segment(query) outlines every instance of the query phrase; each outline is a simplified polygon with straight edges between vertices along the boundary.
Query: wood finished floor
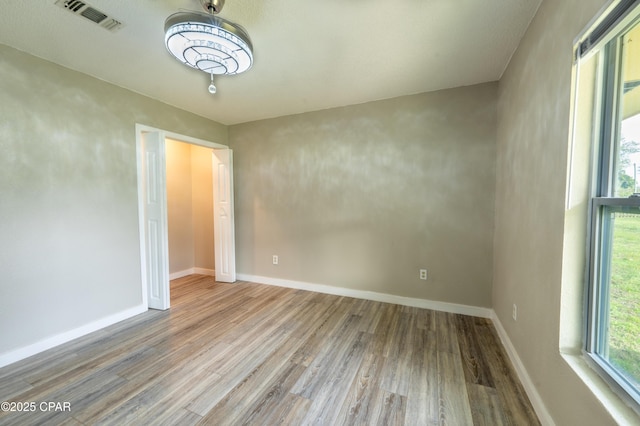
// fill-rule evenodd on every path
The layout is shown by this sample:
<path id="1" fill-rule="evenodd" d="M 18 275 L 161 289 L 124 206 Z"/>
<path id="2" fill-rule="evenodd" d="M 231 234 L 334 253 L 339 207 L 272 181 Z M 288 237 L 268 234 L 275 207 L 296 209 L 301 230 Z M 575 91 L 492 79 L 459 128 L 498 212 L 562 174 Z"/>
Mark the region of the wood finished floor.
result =
<path id="1" fill-rule="evenodd" d="M 0 412 L 0 425 L 53 424 L 59 425 L 96 424 L 186 425 L 195 424 L 230 425 L 300 425 L 313 424 L 336 425 L 535 425 L 539 423 L 489 320 L 422 309 L 243 282 L 233 284 L 215 283 L 211 277 L 195 275 L 172 281 L 172 308 L 168 311 L 151 311 L 12 365 L 0 369 L 0 401 L 33 402 L 70 402 L 71 412 L 39 411 L 27 413 Z"/>

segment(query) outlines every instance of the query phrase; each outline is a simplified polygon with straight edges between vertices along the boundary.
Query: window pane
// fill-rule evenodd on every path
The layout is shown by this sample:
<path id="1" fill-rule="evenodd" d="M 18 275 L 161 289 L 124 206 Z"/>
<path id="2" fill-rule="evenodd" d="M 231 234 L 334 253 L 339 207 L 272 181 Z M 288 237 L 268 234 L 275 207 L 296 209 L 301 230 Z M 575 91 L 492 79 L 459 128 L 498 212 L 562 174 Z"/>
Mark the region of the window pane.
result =
<path id="1" fill-rule="evenodd" d="M 616 165 L 617 176 L 614 197 L 627 197 L 634 193 L 640 192 L 640 25 L 639 23 L 623 36 L 621 79 L 622 83 L 621 87 L 620 140 L 617 148 Z"/>
<path id="2" fill-rule="evenodd" d="M 640 392 L 640 209 L 636 207 L 603 207 L 604 211 L 602 258 L 601 311 L 602 317 L 598 353 L 612 365 Z"/>

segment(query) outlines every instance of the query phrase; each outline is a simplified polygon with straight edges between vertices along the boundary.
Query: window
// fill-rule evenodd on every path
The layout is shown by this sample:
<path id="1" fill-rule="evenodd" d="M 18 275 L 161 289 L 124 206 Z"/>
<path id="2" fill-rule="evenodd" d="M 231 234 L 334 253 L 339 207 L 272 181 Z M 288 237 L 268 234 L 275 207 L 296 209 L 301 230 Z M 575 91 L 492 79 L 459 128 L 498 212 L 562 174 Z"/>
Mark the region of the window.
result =
<path id="1" fill-rule="evenodd" d="M 611 385 L 620 394 L 638 409 L 640 405 L 640 7 L 637 1 L 617 1 L 579 44 L 577 51 L 578 62 L 593 70 L 592 127 L 594 153 L 592 169 L 588 287 L 586 301 L 586 325 L 585 354 L 589 361 Z"/>

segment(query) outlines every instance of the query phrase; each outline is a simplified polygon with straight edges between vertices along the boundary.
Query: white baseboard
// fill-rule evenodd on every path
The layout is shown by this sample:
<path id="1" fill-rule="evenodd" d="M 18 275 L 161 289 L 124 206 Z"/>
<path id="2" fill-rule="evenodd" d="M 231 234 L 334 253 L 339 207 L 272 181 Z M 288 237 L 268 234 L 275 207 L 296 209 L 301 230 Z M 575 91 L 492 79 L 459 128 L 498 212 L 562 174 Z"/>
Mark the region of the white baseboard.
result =
<path id="1" fill-rule="evenodd" d="M 382 293 L 344 288 L 289 280 L 243 274 L 237 274 L 238 280 L 336 295 L 435 310 L 479 317 L 488 318 L 492 320 L 500 338 L 526 392 L 542 425 L 549 426 L 555 425 L 520 358 L 495 312 L 493 309 L 399 296 Z M 139 305 L 66 332 L 58 334 L 21 348 L 0 355 L 0 368 L 106 327 L 144 312 L 148 310 L 147 306 Z M 169 275 L 171 280 L 192 274 L 215 275 L 215 271 L 201 268 L 193 268 Z"/>
<path id="2" fill-rule="evenodd" d="M 194 267 L 193 270 L 194 272 L 192 273 L 197 274 L 211 276 L 215 276 L 215 270 L 213 269 L 208 269 L 204 268 Z"/>
<path id="3" fill-rule="evenodd" d="M 237 274 L 238 280 L 311 291 L 322 293 L 403 305 L 473 316 L 492 319 L 500 338 L 524 388 L 541 423 L 545 426 L 555 426 L 555 424 L 517 353 L 506 332 L 493 309 L 406 297 L 368 291 L 359 290 L 274 278 L 244 274 Z"/>
<path id="4" fill-rule="evenodd" d="M 190 268 L 185 270 L 174 272 L 175 273 L 170 273 L 169 278 L 170 280 L 174 280 L 180 278 L 190 275 L 194 273 L 193 270 L 195 268 Z"/>
<path id="5" fill-rule="evenodd" d="M 555 424 L 533 382 L 522 362 L 506 331 L 500 321 L 496 313 L 492 310 L 491 320 L 492 320 L 504 347 L 528 396 L 535 411 L 542 425 L 547 426 L 554 426 Z"/>
<path id="6" fill-rule="evenodd" d="M 352 289 L 304 282 L 244 274 L 237 274 L 237 279 L 239 280 L 290 288 L 312 291 L 320 293 L 351 297 L 356 298 L 401 305 L 435 310 L 479 317 L 488 318 L 492 317 L 492 310 L 488 308 L 479 307 L 407 297 L 369 291 Z"/>
<path id="7" fill-rule="evenodd" d="M 202 275 L 215 276 L 215 270 L 211 269 L 201 268 L 197 267 L 193 267 L 188 269 L 172 273 L 169 275 L 169 279 L 172 280 L 184 277 L 189 275 L 198 274 Z"/>
<path id="8" fill-rule="evenodd" d="M 147 306 L 139 305 L 137 306 L 97 320 L 72 330 L 49 337 L 37 342 L 12 351 L 6 352 L 0 355 L 0 368 L 8 365 L 75 339 L 106 327 L 144 312 L 148 310 Z"/>

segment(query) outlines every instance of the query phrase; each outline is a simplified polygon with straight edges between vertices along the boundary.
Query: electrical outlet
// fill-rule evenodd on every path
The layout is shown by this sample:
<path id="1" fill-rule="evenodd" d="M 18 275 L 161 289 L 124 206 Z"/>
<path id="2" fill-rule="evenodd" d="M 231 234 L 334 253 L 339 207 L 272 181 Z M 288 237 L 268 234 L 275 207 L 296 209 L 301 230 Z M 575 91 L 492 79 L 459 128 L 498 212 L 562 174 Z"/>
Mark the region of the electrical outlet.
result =
<path id="1" fill-rule="evenodd" d="M 273 255 L 273 265 L 278 265 L 279 261 L 278 255 Z"/>
<path id="2" fill-rule="evenodd" d="M 515 304 L 513 304 L 512 311 L 512 317 L 515 322 L 517 319 L 517 305 Z"/>
<path id="3" fill-rule="evenodd" d="M 427 280 L 427 269 L 420 269 L 419 276 L 420 279 L 423 280 Z"/>

